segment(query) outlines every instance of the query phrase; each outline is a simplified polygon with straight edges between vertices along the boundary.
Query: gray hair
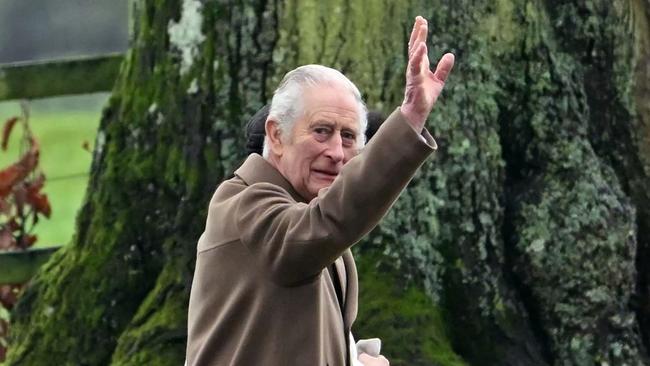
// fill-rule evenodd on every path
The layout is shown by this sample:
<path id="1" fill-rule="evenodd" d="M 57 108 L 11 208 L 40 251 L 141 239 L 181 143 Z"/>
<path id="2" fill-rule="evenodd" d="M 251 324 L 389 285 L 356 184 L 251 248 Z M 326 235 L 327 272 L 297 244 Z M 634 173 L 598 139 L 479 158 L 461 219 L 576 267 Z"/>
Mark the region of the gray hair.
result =
<path id="1" fill-rule="evenodd" d="M 303 93 L 305 88 L 325 85 L 343 87 L 351 92 L 358 104 L 359 116 L 359 134 L 357 138 L 358 149 L 362 148 L 365 144 L 365 131 L 367 127 L 367 110 L 357 87 L 347 77 L 337 70 L 321 65 L 312 64 L 298 67 L 286 74 L 275 91 L 272 100 L 268 117 L 277 121 L 284 136 L 289 136 L 297 119 L 304 113 L 303 106 Z M 268 159 L 269 153 L 269 138 L 264 138 L 263 156 Z"/>

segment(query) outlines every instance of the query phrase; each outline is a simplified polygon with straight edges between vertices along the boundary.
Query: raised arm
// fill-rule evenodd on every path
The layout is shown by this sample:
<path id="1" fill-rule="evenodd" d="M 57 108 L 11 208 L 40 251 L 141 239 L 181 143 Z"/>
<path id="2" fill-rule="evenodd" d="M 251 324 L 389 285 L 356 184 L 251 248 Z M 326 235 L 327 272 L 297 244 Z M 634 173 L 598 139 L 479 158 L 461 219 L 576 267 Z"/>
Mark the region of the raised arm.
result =
<path id="1" fill-rule="evenodd" d="M 252 186 L 242 193 L 236 214 L 243 242 L 278 281 L 284 284 L 298 283 L 318 275 L 324 267 L 330 264 L 347 249 L 375 227 L 428 156 L 436 147 L 435 140 L 422 128 L 444 86 L 445 81 L 453 66 L 454 57 L 451 53 L 443 56 L 434 72 L 430 71 L 426 45 L 427 24 L 423 17 L 417 16 L 409 44 L 409 59 L 406 75 L 405 97 L 400 109 L 395 111 L 359 155 L 347 162 L 329 188 L 321 189 L 316 197 L 309 204 L 295 203 L 289 194 L 282 195 L 283 189 L 270 184 Z M 336 138 L 332 144 L 341 142 Z"/>
<path id="2" fill-rule="evenodd" d="M 242 241 L 278 283 L 289 285 L 302 282 L 317 275 L 378 223 L 408 183 L 419 167 L 434 150 L 435 142 L 428 133 L 418 134 L 411 128 L 401 112 L 397 109 L 386 121 L 360 155 L 349 161 L 329 188 L 323 189 L 309 204 L 297 202 L 282 188 L 270 183 L 258 183 L 247 188 L 238 196 L 237 210 L 231 214 L 237 218 Z M 222 208 L 217 208 L 216 212 L 223 212 Z"/>

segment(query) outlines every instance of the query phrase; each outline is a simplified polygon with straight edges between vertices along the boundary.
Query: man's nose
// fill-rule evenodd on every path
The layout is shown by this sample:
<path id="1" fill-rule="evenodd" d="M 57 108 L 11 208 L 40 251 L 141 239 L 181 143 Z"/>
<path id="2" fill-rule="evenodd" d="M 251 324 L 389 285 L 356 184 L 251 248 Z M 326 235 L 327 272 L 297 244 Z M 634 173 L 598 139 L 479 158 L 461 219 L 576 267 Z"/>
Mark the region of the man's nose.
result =
<path id="1" fill-rule="evenodd" d="M 343 141 L 341 135 L 337 133 L 334 133 L 328 142 L 328 148 L 326 152 L 327 157 L 328 157 L 337 163 L 343 160 L 345 155 L 344 156 Z"/>

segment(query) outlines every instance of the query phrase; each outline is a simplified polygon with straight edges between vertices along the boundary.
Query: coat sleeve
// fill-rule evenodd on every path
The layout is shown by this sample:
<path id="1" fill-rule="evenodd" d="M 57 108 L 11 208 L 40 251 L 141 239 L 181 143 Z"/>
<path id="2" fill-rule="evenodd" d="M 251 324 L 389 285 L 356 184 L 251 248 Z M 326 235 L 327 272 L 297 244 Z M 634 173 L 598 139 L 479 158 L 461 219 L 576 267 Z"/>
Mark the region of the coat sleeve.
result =
<path id="1" fill-rule="evenodd" d="M 316 198 L 309 203 L 298 203 L 282 188 L 269 183 L 256 183 L 241 192 L 235 214 L 238 230 L 241 234 L 241 240 L 261 265 L 265 266 L 275 281 L 282 285 L 292 285 L 302 283 L 314 278 L 345 251 L 376 226 L 421 165 L 436 147 L 436 143 L 426 130 L 420 136 L 412 129 L 398 109 L 386 121 L 374 137 L 359 155 L 349 161 L 329 188 L 321 190 Z"/>

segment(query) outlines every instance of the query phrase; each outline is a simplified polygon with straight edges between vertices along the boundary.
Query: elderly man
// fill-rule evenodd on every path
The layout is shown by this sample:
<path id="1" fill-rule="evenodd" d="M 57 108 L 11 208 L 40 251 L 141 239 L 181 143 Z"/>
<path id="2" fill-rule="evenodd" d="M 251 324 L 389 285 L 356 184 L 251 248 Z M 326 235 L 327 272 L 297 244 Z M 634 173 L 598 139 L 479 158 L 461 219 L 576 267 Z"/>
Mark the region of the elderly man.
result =
<path id="1" fill-rule="evenodd" d="M 318 65 L 302 66 L 288 73 L 274 94 L 266 124 L 264 157 L 252 153 L 235 173 L 235 177 L 220 184 L 211 201 L 205 230 L 199 241 L 196 267 L 190 300 L 187 357 L 188 365 L 255 365 L 342 366 L 351 364 L 348 335 L 357 312 L 357 275 L 350 248 L 377 224 L 421 165 L 436 147 L 435 140 L 422 128 L 441 91 L 454 62 L 453 54 L 445 54 L 434 71 L 430 71 L 426 45 L 427 22 L 417 16 L 410 40 L 404 102 L 384 123 L 368 145 L 363 148 L 366 111 L 357 88 L 338 71 Z M 388 364 L 387 359 L 363 354 L 358 358 L 367 366 Z"/>

